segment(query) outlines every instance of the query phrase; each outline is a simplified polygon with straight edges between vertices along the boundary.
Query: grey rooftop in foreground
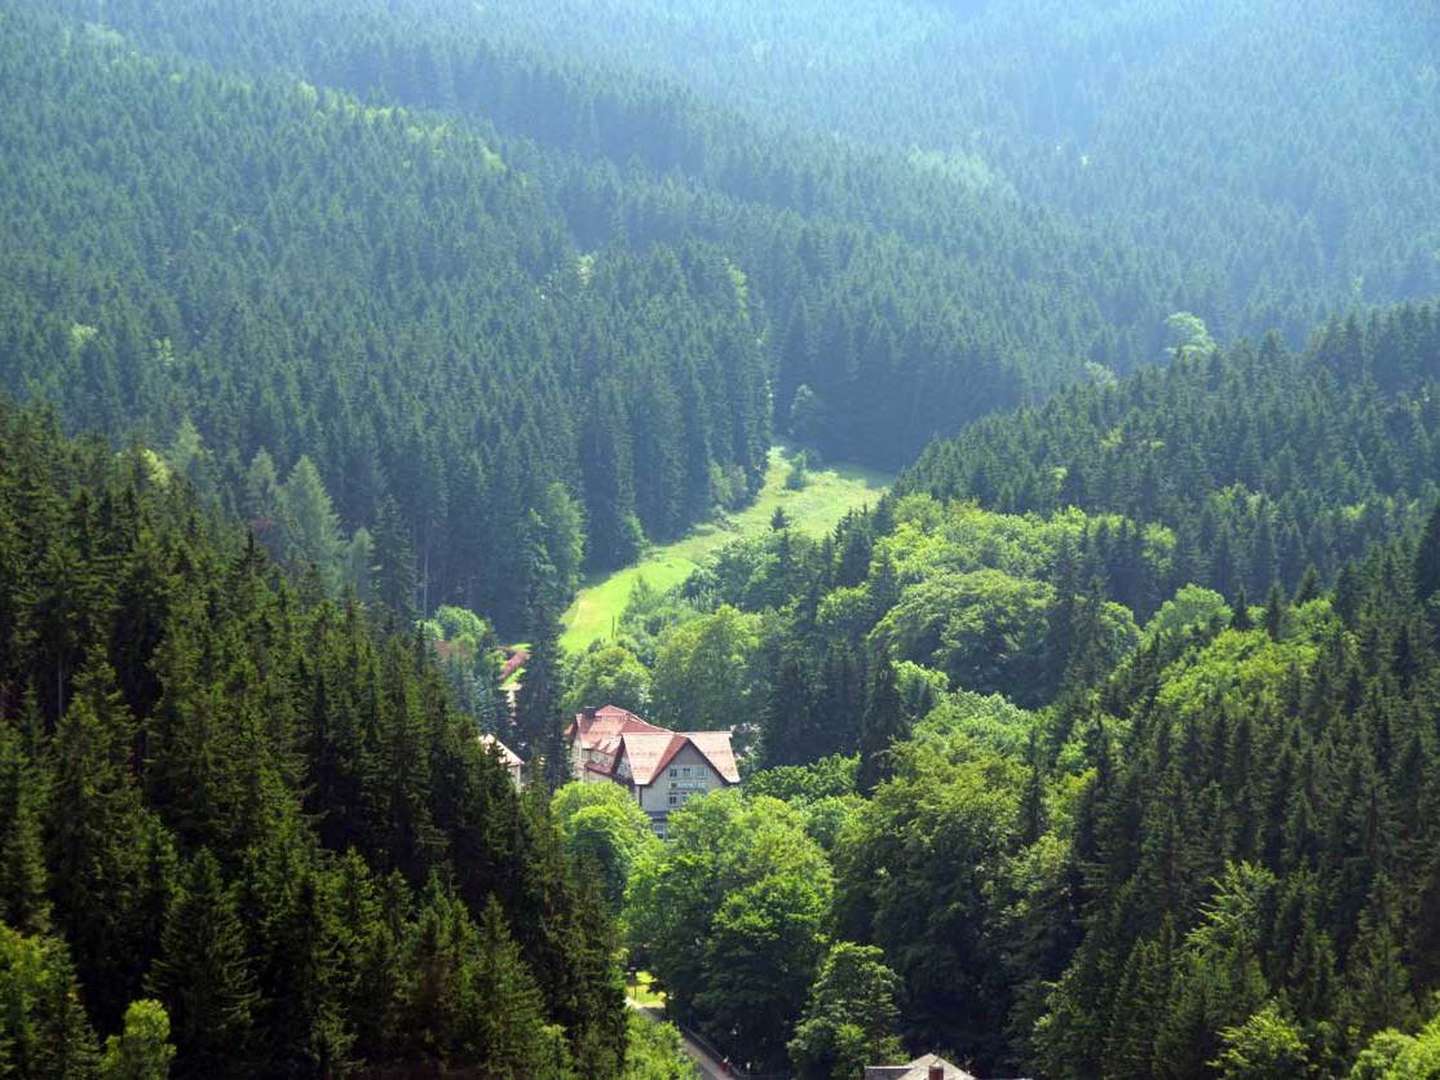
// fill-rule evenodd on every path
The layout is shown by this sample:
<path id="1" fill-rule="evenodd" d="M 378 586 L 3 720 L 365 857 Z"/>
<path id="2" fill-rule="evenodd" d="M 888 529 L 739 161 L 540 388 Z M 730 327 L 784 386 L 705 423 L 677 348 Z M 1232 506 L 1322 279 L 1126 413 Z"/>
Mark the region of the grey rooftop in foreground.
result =
<path id="1" fill-rule="evenodd" d="M 865 1069 L 864 1080 L 978 1080 L 973 1075 L 948 1062 L 934 1054 L 928 1054 L 904 1065 L 886 1066 L 869 1066 Z"/>

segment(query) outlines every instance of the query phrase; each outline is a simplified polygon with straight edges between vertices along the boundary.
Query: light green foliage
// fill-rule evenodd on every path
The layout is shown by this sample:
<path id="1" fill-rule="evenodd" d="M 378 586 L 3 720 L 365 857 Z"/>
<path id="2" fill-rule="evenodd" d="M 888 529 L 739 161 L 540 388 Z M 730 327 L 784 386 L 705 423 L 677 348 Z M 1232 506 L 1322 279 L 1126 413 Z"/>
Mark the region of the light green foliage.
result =
<path id="1" fill-rule="evenodd" d="M 1000 694 L 985 695 L 963 690 L 945 696 L 916 727 L 911 752 L 918 754 L 945 752 L 956 740 L 984 750 L 1013 757 L 1022 754 L 1031 735 L 1039 727 L 1036 715 L 1014 705 Z"/>
<path id="2" fill-rule="evenodd" d="M 669 817 L 669 843 L 640 861 L 631 880 L 627 913 L 632 953 L 642 958 L 668 990 L 672 1008 L 713 1034 L 769 1064 L 784 1061 L 785 1044 L 821 957 L 832 888 L 830 865 L 820 848 L 805 833 L 802 813 L 772 798 L 747 799 L 738 791 L 728 789 L 689 804 Z"/>
<path id="3" fill-rule="evenodd" d="M 43 1078 L 50 1080 L 90 1080 L 96 1061 L 94 1035 L 89 1025 L 64 943 L 58 939 L 44 936 L 27 937 L 0 922 L 0 1075 Z"/>
<path id="4" fill-rule="evenodd" d="M 1219 1058 L 1212 1063 L 1224 1080 L 1277 1080 L 1305 1075 L 1308 1063 L 1307 1048 L 1296 1025 L 1287 1017 L 1273 1000 L 1252 1014 L 1242 1025 L 1221 1029 L 1220 1036 L 1225 1048 Z"/>
<path id="5" fill-rule="evenodd" d="M 941 571 L 968 572 L 989 568 L 1020 578 L 1041 578 L 1048 574 L 1063 543 L 1078 546 L 1087 532 L 1104 526 L 1117 531 L 1125 519 L 1113 514 L 1088 514 L 1073 507 L 1057 511 L 1047 518 L 1032 514 L 1007 514 L 981 508 L 972 502 L 958 501 L 946 505 L 927 494 L 908 494 L 898 500 L 895 510 L 896 529 L 877 543 L 877 553 L 888 552 L 903 583 L 913 583 Z M 1157 566 L 1165 561 L 1174 538 L 1162 527 L 1146 529 L 1141 545 L 1141 557 L 1148 565 Z"/>
<path id="6" fill-rule="evenodd" d="M 1193 350 L 1199 352 L 1209 352 L 1217 347 L 1203 320 L 1197 316 L 1188 312 L 1177 312 L 1170 315 L 1166 320 L 1167 337 L 1169 345 L 1167 350 L 1172 356 L 1184 350 Z"/>
<path id="7" fill-rule="evenodd" d="M 833 857 L 842 838 L 861 814 L 866 801 L 857 793 L 820 798 L 804 806 L 806 832 L 824 850 Z"/>
<path id="8" fill-rule="evenodd" d="M 669 630 L 660 641 L 653 673 L 653 719 L 658 723 L 679 730 L 716 730 L 728 728 L 753 713 L 752 698 L 761 676 L 759 618 L 726 605 L 711 613 Z"/>
<path id="9" fill-rule="evenodd" d="M 1438 1016 L 1416 1035 L 1412 1036 L 1390 1029 L 1375 1033 L 1359 1056 L 1349 1076 L 1349 1080 L 1435 1080 L 1440 1077 L 1440 1016 Z"/>
<path id="10" fill-rule="evenodd" d="M 283 559 L 298 569 L 313 565 L 330 592 L 338 588 L 343 549 L 338 518 L 316 467 L 308 456 L 300 456 L 279 493 L 280 552 Z"/>
<path id="11" fill-rule="evenodd" d="M 168 463 L 175 473 L 186 477 L 200 487 L 208 461 L 209 453 L 198 430 L 187 415 L 179 426 L 166 455 Z"/>
<path id="12" fill-rule="evenodd" d="M 275 524 L 280 512 L 281 487 L 273 460 L 267 450 L 262 447 L 255 454 L 245 476 L 245 514 L 253 524 L 269 527 Z"/>
<path id="13" fill-rule="evenodd" d="M 1242 710 L 1245 702 L 1265 697 L 1283 683 L 1285 674 L 1292 666 L 1305 670 L 1313 663 L 1318 651 L 1315 645 L 1299 639 L 1275 643 L 1261 630 L 1243 631 L 1225 630 L 1192 661 L 1178 665 L 1173 678 L 1167 679 L 1159 692 L 1157 704 L 1177 717 L 1196 716 L 1222 703 L 1232 710 Z"/>
<path id="14" fill-rule="evenodd" d="M 865 1065 L 900 1061 L 903 1050 L 895 1033 L 900 1018 L 896 998 L 900 986 L 898 976 L 884 963 L 882 951 L 875 947 L 840 941 L 831 948 L 810 991 L 804 1015 L 788 1048 L 800 1080 L 852 1080 L 862 1072 Z"/>
<path id="15" fill-rule="evenodd" d="M 865 802 L 857 792 L 858 755 L 831 755 L 807 765 L 774 767 L 750 774 L 744 781 L 744 790 L 749 797 L 766 796 L 783 800 L 803 811 L 806 833 L 828 853 L 833 852 L 841 835 L 860 812 Z"/>
<path id="16" fill-rule="evenodd" d="M 649 818 L 625 789 L 616 784 L 571 782 L 558 789 L 552 797 L 551 810 L 568 853 L 575 861 L 586 861 L 598 872 L 604 892 L 613 909 L 618 911 L 632 870 L 638 860 L 658 847 L 661 843 L 654 833 Z"/>
<path id="17" fill-rule="evenodd" d="M 594 643 L 591 648 L 574 659 L 567 682 L 568 689 L 562 703 L 562 711 L 568 716 L 587 706 L 614 705 L 642 715 L 648 714 L 651 700 L 651 674 L 630 649 L 619 643 L 604 645 Z"/>
<path id="18" fill-rule="evenodd" d="M 167 1080 L 175 1050 L 169 1041 L 170 1033 L 169 1017 L 161 1003 L 152 999 L 143 999 L 131 1003 L 125 1012 L 123 1033 L 108 1037 L 100 1069 L 101 1080 Z"/>
<path id="19" fill-rule="evenodd" d="M 830 532 L 845 514 L 876 502 L 894 477 L 884 472 L 848 465 L 833 465 L 809 469 L 809 481 L 804 491 L 786 490 L 785 481 L 789 471 L 784 447 L 770 449 L 764 484 L 754 501 L 743 509 L 693 529 L 687 537 L 673 543 L 651 547 L 636 565 L 617 571 L 585 586 L 565 613 L 562 645 L 572 653 L 583 649 L 592 641 L 610 637 L 638 582 L 643 580 L 655 593 L 663 593 L 685 581 L 711 555 L 738 539 L 765 535 L 775 508 L 783 508 L 795 531 L 817 536 Z"/>
<path id="20" fill-rule="evenodd" d="M 808 455 L 802 451 L 796 454 L 795 459 L 785 480 L 786 491 L 804 491 L 810 482 Z"/>
<path id="21" fill-rule="evenodd" d="M 897 657 L 937 670 L 956 688 L 1003 693 L 1030 707 L 1048 702 L 1072 674 L 1072 666 L 1083 663 L 1085 675 L 1101 673 L 1136 646 L 1139 635 L 1129 610 L 1103 598 L 1062 596 L 1060 587 L 1080 591 L 1084 583 L 1050 579 L 1063 549 L 1073 555 L 1091 529 L 1121 530 L 1122 519 L 1067 510 L 1048 518 L 993 513 L 966 502 L 943 506 L 929 495 L 911 494 L 898 501 L 895 531 L 876 543 L 876 557 L 892 564 L 902 587 L 898 603 L 885 614 L 872 633 L 872 642 L 887 644 Z M 842 594 L 822 601 L 821 616 L 828 628 L 863 627 L 867 613 L 859 595 L 852 602 Z M 1147 532 L 1137 545 L 1139 562 L 1151 572 L 1168 560 L 1171 537 L 1162 532 Z"/>
<path id="22" fill-rule="evenodd" d="M 1019 699 L 1033 700 L 1048 681 L 1044 666 L 1049 610 L 1054 600 L 1054 590 L 1045 582 L 1016 578 L 999 570 L 989 569 L 968 573 L 942 572 L 904 590 L 899 603 L 879 622 L 872 637 L 893 651 L 895 655 L 943 671 L 955 686 L 982 692 L 1002 692 Z"/>
<path id="23" fill-rule="evenodd" d="M 908 660 L 899 660 L 895 664 L 898 689 L 902 703 L 908 715 L 916 718 L 926 716 L 949 690 L 949 680 L 944 672 L 925 667 Z"/>
<path id="24" fill-rule="evenodd" d="M 855 793 L 858 756 L 833 755 L 803 766 L 781 766 L 755 772 L 744 780 L 744 789 L 750 797 L 768 796 L 801 805 L 829 797 L 842 796 Z"/>
<path id="25" fill-rule="evenodd" d="M 1220 594 L 1193 584 L 1184 586 L 1171 599 L 1166 601 L 1145 626 L 1142 635 L 1142 643 L 1148 645 L 1162 635 L 1177 635 L 1187 631 L 1205 628 L 1217 620 L 1223 625 L 1228 625 L 1232 616 L 1231 609 Z"/>
<path id="26" fill-rule="evenodd" d="M 678 1030 L 671 1024 L 650 1019 L 633 1011 L 629 1018 L 625 1067 L 621 1080 L 698 1080 L 698 1069 L 683 1051 Z"/>
<path id="27" fill-rule="evenodd" d="M 431 622 L 438 632 L 438 638 L 470 652 L 493 637 L 490 627 L 482 617 L 466 609 L 451 605 L 443 605 L 436 610 Z"/>
<path id="28" fill-rule="evenodd" d="M 479 721 L 484 729 L 493 733 L 501 727 L 504 705 L 498 687 L 501 654 L 496 636 L 486 620 L 468 609 L 452 605 L 441 605 L 431 618 L 420 622 L 419 629 L 434 645 L 434 651 L 461 708 Z"/>

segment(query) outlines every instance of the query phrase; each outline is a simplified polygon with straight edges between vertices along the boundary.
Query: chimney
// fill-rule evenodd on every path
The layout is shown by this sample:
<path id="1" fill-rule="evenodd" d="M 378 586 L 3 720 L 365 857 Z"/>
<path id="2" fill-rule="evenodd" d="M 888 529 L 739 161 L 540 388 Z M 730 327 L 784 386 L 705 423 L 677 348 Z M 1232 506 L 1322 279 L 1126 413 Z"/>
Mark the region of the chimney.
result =
<path id="1" fill-rule="evenodd" d="M 943 1065 L 937 1064 L 931 1064 L 929 1067 L 929 1073 L 928 1080 L 945 1080 L 945 1070 Z"/>
<path id="2" fill-rule="evenodd" d="M 597 708 L 593 706 L 586 706 L 582 708 L 582 713 L 585 719 L 589 721 L 593 721 L 596 718 Z"/>

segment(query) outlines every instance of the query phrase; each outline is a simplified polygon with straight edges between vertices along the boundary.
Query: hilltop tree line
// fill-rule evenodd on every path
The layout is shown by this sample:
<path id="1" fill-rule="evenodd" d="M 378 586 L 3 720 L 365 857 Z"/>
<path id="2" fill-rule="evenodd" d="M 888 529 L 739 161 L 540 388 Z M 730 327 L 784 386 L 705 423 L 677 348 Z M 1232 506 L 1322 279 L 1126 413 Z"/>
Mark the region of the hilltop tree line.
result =
<path id="1" fill-rule="evenodd" d="M 1158 595 L 1132 576 L 1109 574 L 1111 592 L 1143 613 L 1178 584 L 1194 581 L 1233 597 L 1242 589 L 1258 602 L 1274 582 L 1294 593 L 1311 567 L 1327 582 L 1376 542 L 1411 526 L 1440 493 L 1440 405 L 1440 309 L 1417 304 L 1333 322 L 1304 351 L 1292 352 L 1271 336 L 1258 346 L 1182 348 L 1173 363 L 1113 384 L 1080 386 L 1046 403 L 979 423 L 960 436 L 932 444 L 898 482 L 897 490 L 964 499 L 1007 513 L 1051 513 L 1064 506 L 1122 514 L 1141 525 L 1162 525 L 1175 533 L 1171 576 Z M 1134 549 L 1134 536 L 1116 543 Z"/>

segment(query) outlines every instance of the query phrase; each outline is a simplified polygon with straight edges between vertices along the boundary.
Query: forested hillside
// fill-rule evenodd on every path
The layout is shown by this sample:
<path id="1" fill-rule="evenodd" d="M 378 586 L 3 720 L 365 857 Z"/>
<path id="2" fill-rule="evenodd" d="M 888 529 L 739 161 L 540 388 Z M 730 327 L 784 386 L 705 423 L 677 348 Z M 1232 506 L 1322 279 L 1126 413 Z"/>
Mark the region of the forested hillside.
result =
<path id="1" fill-rule="evenodd" d="M 0 1064 L 10 1076 L 91 1077 L 99 1056 L 94 1032 L 155 1037 L 155 998 L 168 1014 L 176 1077 L 326 1075 L 395 1063 L 484 1067 L 492 1077 L 620 1076 L 626 1052 L 626 1017 L 610 925 L 592 880 L 572 873 L 542 799 L 519 797 L 500 762 L 482 750 L 473 720 L 455 710 L 421 640 L 354 605 L 333 605 L 316 579 L 288 580 L 237 527 L 208 516 L 184 481 L 149 450 L 114 454 L 99 441 L 66 442 L 46 414 L 0 407 L 0 732 Z"/>
<path id="2" fill-rule="evenodd" d="M 781 5 L 735 0 L 672 3 L 543 0 L 491 6 L 472 19 L 507 40 L 662 74 L 705 100 L 741 110 L 754 124 L 841 136 L 861 145 L 885 147 L 918 169 L 1059 209 L 1090 225 L 1192 264 L 1202 285 L 1182 305 L 1200 311 L 1224 334 L 1306 333 L 1316 305 L 1429 296 L 1440 288 L 1440 259 L 1436 255 L 1434 148 L 1440 133 L 1440 82 L 1433 51 L 1433 12 L 1421 3 L 1331 0 L 1303 5 L 1235 0 L 1200 5 L 1154 0 L 1079 5 L 1048 0 L 942 3 L 931 0 L 807 0 Z"/>
<path id="3" fill-rule="evenodd" d="M 1433 402 L 1440 361 L 1434 309 L 1406 307 L 1331 328 L 1299 355 L 1272 340 L 1259 348 L 1203 349 L 1109 387 L 1077 389 L 1036 410 L 988 421 L 932 452 L 873 513 L 852 516 L 822 543 L 784 529 L 722 552 L 673 595 L 636 594 L 617 641 L 577 660 L 571 682 L 579 695 L 611 694 L 657 718 L 701 723 L 744 701 L 753 743 L 745 800 L 677 813 L 672 848 L 635 868 L 626 920 L 633 944 L 672 990 L 678 1013 L 722 1041 L 732 1032 L 770 1068 L 788 1060 L 808 1078 L 853 1065 L 891 1035 L 974 1062 L 976 1074 L 1064 1077 L 1345 1076 L 1364 1054 L 1378 1076 L 1429 1076 L 1374 1064 L 1429 1053 L 1401 1036 L 1433 1014 L 1437 753 L 1437 508 Z M 835 1003 L 825 973 L 847 947 L 870 989 Z M 699 933 L 708 959 L 671 961 L 674 941 Z M 787 945 L 760 958 L 745 952 L 751 918 L 755 934 Z M 840 1029 L 889 1015 L 863 1039 Z M 779 988 L 808 981 L 812 1003 Z M 749 814 L 767 822 L 763 838 L 750 838 Z M 1147 496 L 1143 476 L 1166 478 Z"/>
<path id="4" fill-rule="evenodd" d="M 460 602 L 514 629 L 576 585 L 576 509 L 588 568 L 607 569 L 756 489 L 770 430 L 785 431 L 830 455 L 897 468 L 931 439 L 993 410 L 1035 400 L 1078 378 L 1160 359 L 1175 309 L 1199 312 L 1216 336 L 1278 328 L 1294 340 L 1335 306 L 1435 288 L 1434 237 L 1419 215 L 1431 203 L 1433 84 L 1404 31 L 1419 15 L 1401 7 L 1365 24 L 1374 44 L 1403 50 L 1384 81 L 1335 40 L 1349 7 L 1314 12 L 1326 45 L 1305 52 L 1307 65 L 1342 59 L 1355 76 L 1317 105 L 1297 103 L 1252 54 L 1295 36 L 1282 14 L 1226 7 L 1197 29 L 1153 2 L 1076 20 L 1034 42 L 1039 65 L 994 42 L 1045 20 L 1043 4 L 1019 13 L 898 4 L 888 25 L 863 2 L 845 6 L 830 45 L 796 38 L 815 12 L 775 14 L 738 3 L 594 19 L 561 4 L 473 10 L 428 1 L 167 5 L 117 0 L 106 4 L 17 5 L 7 16 L 6 204 L 6 244 L 21 254 L 5 300 L 9 388 L 62 400 L 66 423 L 183 448 L 227 503 L 260 522 L 276 516 L 246 492 L 310 459 L 347 533 L 365 530 L 351 564 L 378 565 L 383 596 L 421 608 Z M 1270 144 L 1217 98 L 1215 115 L 1147 115 L 1196 98 L 1176 83 L 1218 41 L 1226 94 L 1267 103 L 1266 127 L 1318 145 Z M 881 78 L 914 55 L 964 81 L 938 110 L 917 105 L 935 81 Z M 739 93 L 722 94 L 713 67 L 749 38 L 766 58 Z M 812 111 L 824 87 L 862 70 L 887 93 L 846 96 L 828 122 Z M 1365 166 L 1383 145 L 1391 179 L 1383 228 L 1368 214 L 1380 172 Z M 1178 159 L 1226 172 L 1183 185 L 1209 202 L 1177 202 Z M 713 43 L 690 92 L 674 81 L 696 38 Z M 289 552 L 340 577 L 345 554 Z M 1285 162 L 1324 158 L 1326 179 L 1285 173 Z M 599 54 L 568 48 L 571 33 L 595 37 Z M 868 34 L 888 34 L 886 46 L 862 64 Z M 1259 163 L 1226 147 L 1265 143 Z M 800 66 L 820 81 L 796 93 Z M 1314 119 L 1360 115 L 1344 129 Z"/>
<path id="5" fill-rule="evenodd" d="M 532 189 L 475 131 L 286 81 L 247 82 L 137 55 L 104 31 L 24 21 L 8 14 L 4 50 L 6 164 L 0 187 L 12 271 L 3 282 L 5 378 L 10 388 L 61 403 L 67 425 L 175 447 L 171 460 L 266 532 L 277 515 L 270 492 L 304 456 L 314 463 L 343 525 L 367 530 L 377 546 L 378 594 L 398 606 L 455 601 L 517 626 L 540 591 L 565 600 L 578 580 L 582 544 L 592 566 L 617 566 L 633 556 L 644 536 L 671 538 L 718 502 L 741 501 L 760 484 L 770 440 L 766 372 L 741 273 L 718 252 L 693 242 L 582 255 Z M 278 545 L 332 573 L 342 559 L 333 535 Z"/>
<path id="6" fill-rule="evenodd" d="M 675 1030 L 627 1011 L 622 970 L 740 1066 L 804 1080 L 854 1080 L 863 1066 L 937 1050 L 978 1075 L 1064 1080 L 1440 1079 L 1440 89 L 1435 12 L 1419 1 L 799 0 L 13 0 L 0 11 L 0 1000 L 0 1077 L 476 1076 L 477 1080 L 690 1080 Z M 572 784 L 566 717 L 604 703 L 683 732 L 729 732 L 743 781 L 706 795 L 672 792 L 664 843 L 631 783 Z M 638 581 L 605 639 L 567 654 L 559 619 L 580 584 L 664 551 L 710 528 L 674 589 Z M 826 500 L 819 464 L 899 471 L 894 490 L 814 536 L 785 511 Z M 520 789 L 482 734 L 526 759 Z"/>
<path id="7" fill-rule="evenodd" d="M 980 505 L 1012 513 L 1051 513 L 1065 506 L 1124 514 L 1141 524 L 1163 524 L 1175 532 L 1170 583 L 1198 582 L 1233 597 L 1242 589 L 1258 601 L 1274 581 L 1292 592 L 1312 566 L 1327 581 L 1375 542 L 1397 535 L 1435 502 L 1440 486 L 1440 308 L 1410 306 L 1328 325 L 1304 352 L 1292 353 L 1274 339 L 1221 351 L 1209 343 L 1182 347 L 1174 362 L 1114 384 L 1077 387 L 1042 406 L 981 422 L 955 439 L 933 443 L 898 481 L 897 490 L 976 500 Z M 1111 575 L 1111 589 L 1145 613 L 1162 595 L 1141 592 L 1143 584 Z"/>

